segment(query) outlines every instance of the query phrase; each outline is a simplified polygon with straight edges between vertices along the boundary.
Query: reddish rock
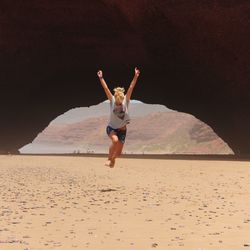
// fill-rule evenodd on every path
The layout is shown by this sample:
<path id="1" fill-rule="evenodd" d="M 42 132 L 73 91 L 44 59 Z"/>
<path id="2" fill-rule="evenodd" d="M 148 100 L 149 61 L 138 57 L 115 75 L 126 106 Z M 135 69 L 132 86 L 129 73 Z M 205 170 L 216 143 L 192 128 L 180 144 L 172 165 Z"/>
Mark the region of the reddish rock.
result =
<path id="1" fill-rule="evenodd" d="M 103 69 L 105 76 L 112 89 L 116 84 L 128 86 L 133 73 L 133 66 L 140 67 L 142 74 L 133 96 L 148 103 L 160 103 L 179 111 L 191 113 L 211 126 L 230 146 L 238 156 L 250 156 L 250 92 L 249 83 L 250 79 L 249 58 L 250 45 L 249 36 L 250 24 L 249 20 L 250 2 L 245 0 L 193 1 L 152 0 L 120 1 L 111 0 L 97 1 L 84 1 L 80 0 L 68 1 L 57 0 L 51 1 L 27 1 L 3 0 L 0 4 L 0 30 L 1 34 L 0 49 L 0 79 L 1 87 L 0 98 L 1 102 L 0 147 L 1 152 L 14 151 L 33 140 L 38 133 L 47 126 L 49 122 L 59 114 L 73 107 L 91 105 L 104 99 L 103 91 L 96 77 L 96 72 L 99 68 Z"/>

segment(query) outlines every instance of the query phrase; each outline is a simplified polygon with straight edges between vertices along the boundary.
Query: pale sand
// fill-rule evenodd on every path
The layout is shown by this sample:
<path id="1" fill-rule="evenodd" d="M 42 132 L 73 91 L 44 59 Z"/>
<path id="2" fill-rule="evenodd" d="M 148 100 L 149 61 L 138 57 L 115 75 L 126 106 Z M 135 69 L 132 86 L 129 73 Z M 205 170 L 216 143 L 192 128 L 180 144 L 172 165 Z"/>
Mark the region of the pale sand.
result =
<path id="1" fill-rule="evenodd" d="M 31 156 L 0 156 L 0 250 L 23 250 L 66 249 L 120 250 L 171 249 L 223 249 L 227 250 L 250 249 L 250 162 L 222 161 L 206 161 L 135 159 L 118 159 L 114 170 L 103 166 L 104 158 L 85 157 Z"/>

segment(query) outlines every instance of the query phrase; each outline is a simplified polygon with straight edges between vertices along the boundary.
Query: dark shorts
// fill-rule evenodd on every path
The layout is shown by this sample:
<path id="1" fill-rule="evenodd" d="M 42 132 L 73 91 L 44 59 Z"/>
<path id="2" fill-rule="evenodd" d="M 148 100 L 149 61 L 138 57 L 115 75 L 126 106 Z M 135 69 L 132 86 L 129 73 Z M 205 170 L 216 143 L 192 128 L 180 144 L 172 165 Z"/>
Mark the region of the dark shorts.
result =
<path id="1" fill-rule="evenodd" d="M 113 131 L 115 132 L 117 136 L 119 141 L 124 144 L 125 143 L 126 133 L 127 130 L 126 129 L 124 130 L 119 129 L 115 129 L 109 126 L 107 126 L 106 131 L 108 135 Z"/>

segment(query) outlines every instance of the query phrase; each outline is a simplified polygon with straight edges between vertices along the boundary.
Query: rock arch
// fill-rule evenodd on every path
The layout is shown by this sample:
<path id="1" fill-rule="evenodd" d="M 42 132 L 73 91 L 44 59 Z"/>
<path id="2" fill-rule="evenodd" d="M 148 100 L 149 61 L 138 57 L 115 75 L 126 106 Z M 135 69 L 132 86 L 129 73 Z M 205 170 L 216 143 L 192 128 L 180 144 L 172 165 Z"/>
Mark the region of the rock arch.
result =
<path id="1" fill-rule="evenodd" d="M 102 67 L 106 79 L 112 89 L 118 82 L 128 86 L 135 64 L 142 69 L 142 74 L 134 93 L 134 98 L 150 103 L 161 103 L 173 109 L 193 114 L 211 126 L 220 137 L 224 139 L 234 151 L 237 156 L 250 156 L 250 110 L 250 91 L 249 82 L 250 78 L 249 61 L 250 42 L 247 35 L 250 29 L 247 15 L 250 9 L 249 1 L 199 1 L 187 1 L 139 0 L 128 3 L 127 1 L 104 0 L 78 1 L 48 1 L 34 1 L 28 3 L 21 1 L 1 1 L 1 7 L 0 80 L 1 86 L 0 101 L 1 99 L 0 152 L 17 152 L 17 149 L 31 141 L 57 115 L 73 107 L 90 105 L 102 101 L 105 97 L 96 77 L 96 70 Z"/>

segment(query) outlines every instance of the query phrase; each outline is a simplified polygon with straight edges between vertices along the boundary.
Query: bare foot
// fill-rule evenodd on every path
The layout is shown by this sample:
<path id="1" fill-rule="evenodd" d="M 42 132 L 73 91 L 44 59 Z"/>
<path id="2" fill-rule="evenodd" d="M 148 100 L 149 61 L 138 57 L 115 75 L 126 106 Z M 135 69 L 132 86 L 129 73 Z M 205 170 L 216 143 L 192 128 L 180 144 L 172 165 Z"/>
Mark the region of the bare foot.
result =
<path id="1" fill-rule="evenodd" d="M 112 169 L 115 165 L 115 159 L 111 160 L 110 161 L 110 165 L 109 165 Z"/>
<path id="2" fill-rule="evenodd" d="M 107 163 L 106 161 L 104 165 L 110 167 L 111 161 L 112 160 L 107 160 Z"/>
<path id="3" fill-rule="evenodd" d="M 113 168 L 115 164 L 115 160 L 108 160 L 104 165 L 109 167 L 112 168 Z"/>

